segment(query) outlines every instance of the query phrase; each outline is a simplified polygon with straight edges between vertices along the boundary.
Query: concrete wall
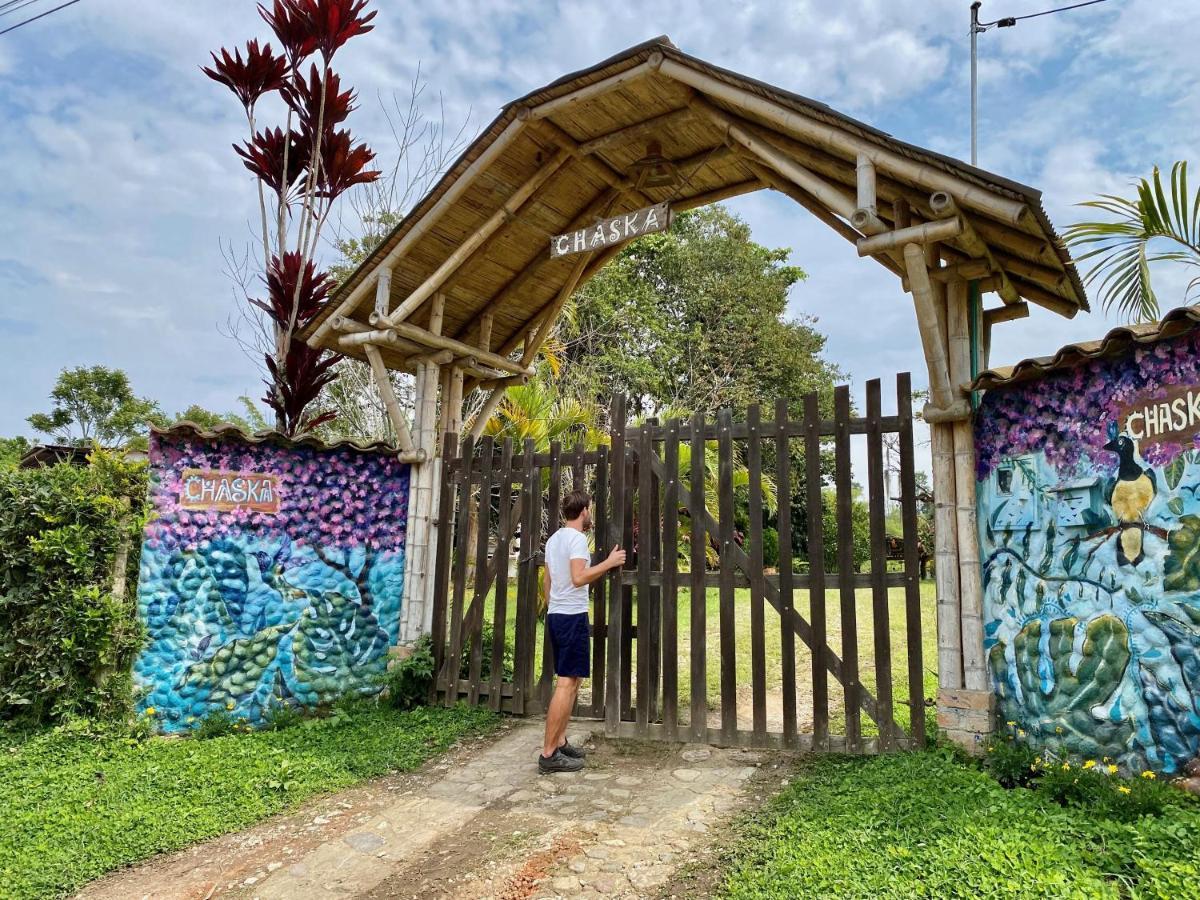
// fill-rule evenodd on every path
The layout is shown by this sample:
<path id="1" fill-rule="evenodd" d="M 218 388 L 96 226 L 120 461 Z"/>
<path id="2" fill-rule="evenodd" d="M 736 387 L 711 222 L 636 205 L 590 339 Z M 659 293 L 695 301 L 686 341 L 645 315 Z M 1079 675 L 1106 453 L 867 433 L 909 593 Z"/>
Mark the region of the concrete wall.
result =
<path id="1" fill-rule="evenodd" d="M 138 593 L 139 612 L 147 631 L 147 643 L 133 670 L 141 709 L 154 717 L 164 732 L 190 729 L 215 710 L 257 724 L 274 704 L 321 705 L 349 693 L 377 693 L 390 646 L 397 641 L 402 595 L 410 468 L 389 456 L 343 448 L 284 447 L 229 438 L 211 439 L 170 434 L 152 437 L 150 456 L 154 516 L 145 529 Z"/>
<path id="2" fill-rule="evenodd" d="M 1034 742 L 1098 761 L 1106 756 L 1134 770 L 1148 767 L 1173 774 L 1198 753 L 1200 745 L 1200 386 L 1200 338 L 1194 333 L 1108 359 L 986 393 L 976 421 L 979 526 L 985 596 L 985 643 L 1002 721 L 1014 722 Z"/>

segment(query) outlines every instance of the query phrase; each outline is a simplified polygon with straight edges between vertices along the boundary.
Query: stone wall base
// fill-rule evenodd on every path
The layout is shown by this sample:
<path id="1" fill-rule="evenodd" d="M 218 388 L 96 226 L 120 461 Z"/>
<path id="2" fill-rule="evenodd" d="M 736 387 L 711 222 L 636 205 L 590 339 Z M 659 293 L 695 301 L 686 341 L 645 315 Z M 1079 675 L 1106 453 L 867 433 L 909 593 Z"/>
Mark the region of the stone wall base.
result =
<path id="1" fill-rule="evenodd" d="M 937 719 L 939 727 L 946 737 L 972 754 L 978 755 L 983 753 L 985 743 L 995 730 L 995 694 L 990 690 L 946 689 L 939 690 L 937 706 Z"/>

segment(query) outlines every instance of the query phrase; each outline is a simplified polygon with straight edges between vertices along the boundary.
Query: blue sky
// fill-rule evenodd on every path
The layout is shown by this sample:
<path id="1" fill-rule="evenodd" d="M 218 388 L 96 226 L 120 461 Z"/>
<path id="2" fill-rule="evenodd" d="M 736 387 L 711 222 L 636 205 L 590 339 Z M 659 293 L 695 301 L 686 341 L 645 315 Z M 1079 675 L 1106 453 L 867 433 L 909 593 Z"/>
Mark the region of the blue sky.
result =
<path id="1" fill-rule="evenodd" d="M 240 306 L 220 246 L 245 247 L 256 210 L 251 181 L 229 148 L 245 127 L 233 98 L 198 72 L 210 49 L 266 33 L 250 0 L 86 0 L 0 39 L 0 299 L 0 436 L 30 432 L 24 418 L 41 409 L 61 368 L 97 363 L 127 369 L 137 390 L 175 412 L 194 402 L 217 410 L 233 408 L 239 394 L 261 394 L 257 368 L 219 328 Z M 376 0 L 378 28 L 342 51 L 340 69 L 362 98 L 352 123 L 389 164 L 397 151 L 379 103 L 406 94 L 419 66 L 429 84 L 426 99 L 444 102 L 447 120 L 476 133 L 506 100 L 647 38 L 665 32 L 686 52 L 823 101 L 905 139 L 964 159 L 969 155 L 967 0 L 801 0 L 797 2 L 549 3 L 527 0 L 421 3 Z M 1112 0 L 1094 7 L 1028 21 L 981 36 L 981 166 L 1043 189 L 1050 217 L 1061 228 L 1078 216 L 1072 205 L 1100 191 L 1122 192 L 1133 177 L 1197 154 L 1200 87 L 1194 56 L 1200 33 L 1194 4 L 1181 0 Z M 908 368 L 925 381 L 910 301 L 890 276 L 785 198 L 766 192 L 732 201 L 762 243 L 793 248 L 793 260 L 811 276 L 792 291 L 791 311 L 815 316 L 829 338 L 828 355 L 851 374 L 858 394 L 864 379 Z M 1052 352 L 1063 343 L 1097 337 L 1114 323 L 1098 313 L 1068 321 L 1036 308 L 1031 318 L 996 329 L 993 363 Z M 984 19 L 1044 10 L 1053 0 L 988 0 Z M 1182 280 L 1167 272 L 1159 290 L 1167 306 L 1182 296 Z"/>

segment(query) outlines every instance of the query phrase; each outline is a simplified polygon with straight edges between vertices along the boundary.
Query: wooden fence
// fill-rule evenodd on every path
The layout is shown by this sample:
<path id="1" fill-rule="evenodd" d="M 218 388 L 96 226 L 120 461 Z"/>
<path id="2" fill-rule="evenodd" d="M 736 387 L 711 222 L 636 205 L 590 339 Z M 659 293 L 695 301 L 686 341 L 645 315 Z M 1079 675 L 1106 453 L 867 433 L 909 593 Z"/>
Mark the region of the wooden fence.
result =
<path id="1" fill-rule="evenodd" d="M 738 422 L 727 409 L 715 417 L 628 426 L 623 397 L 613 403 L 609 446 L 535 452 L 534 444 L 446 439 L 435 582 L 434 642 L 437 701 L 463 701 L 523 715 L 544 711 L 552 689 L 552 658 L 541 628 L 540 585 L 544 539 L 559 527 L 559 497 L 569 487 L 589 489 L 595 500 L 595 553 L 600 559 L 617 543 L 629 550 L 626 567 L 594 584 L 591 693 L 581 694 L 576 714 L 604 720 L 608 734 L 641 738 L 865 752 L 924 744 L 925 724 L 916 496 L 909 375 L 897 375 L 896 415 L 883 415 L 879 380 L 868 382 L 865 415 L 852 417 L 848 387 L 835 388 L 833 418 L 821 418 L 816 393 L 805 397 L 800 416 L 792 418 L 787 401 L 778 401 L 770 421 L 753 405 Z M 865 441 L 870 558 L 861 574 L 854 561 L 852 440 Z M 884 434 L 898 437 L 901 535 L 886 531 Z M 832 456 L 834 530 L 827 534 L 821 468 Z M 764 522 L 778 527 L 778 565 L 769 569 L 764 561 Z M 858 591 L 870 592 L 869 627 L 860 627 Z M 887 570 L 898 535 L 902 543 L 902 571 Z M 748 525 L 742 533 L 735 524 L 737 499 L 745 499 Z M 804 520 L 793 526 L 792 504 L 796 496 L 806 497 Z M 894 691 L 893 658 L 905 660 L 899 698 Z M 836 544 L 836 564 L 827 572 L 825 544 Z M 793 545 L 807 547 L 806 559 L 794 559 Z M 897 638 L 892 615 L 904 619 Z M 710 609 L 710 589 L 715 589 L 715 616 Z"/>

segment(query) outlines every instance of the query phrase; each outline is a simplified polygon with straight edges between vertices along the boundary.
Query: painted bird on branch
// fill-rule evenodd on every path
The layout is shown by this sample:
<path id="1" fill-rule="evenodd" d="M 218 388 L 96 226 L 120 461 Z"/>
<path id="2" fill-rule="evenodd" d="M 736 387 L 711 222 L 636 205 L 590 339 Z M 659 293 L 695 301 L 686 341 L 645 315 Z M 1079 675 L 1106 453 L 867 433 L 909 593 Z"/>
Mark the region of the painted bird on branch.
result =
<path id="1" fill-rule="evenodd" d="M 1134 443 L 1128 436 L 1119 435 L 1108 442 L 1103 448 L 1119 455 L 1119 465 L 1116 477 L 1110 484 L 1107 499 L 1118 521 L 1117 560 L 1120 565 L 1138 565 L 1144 557 L 1144 515 L 1156 495 L 1156 479 L 1152 469 L 1140 466 L 1134 458 Z"/>

